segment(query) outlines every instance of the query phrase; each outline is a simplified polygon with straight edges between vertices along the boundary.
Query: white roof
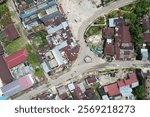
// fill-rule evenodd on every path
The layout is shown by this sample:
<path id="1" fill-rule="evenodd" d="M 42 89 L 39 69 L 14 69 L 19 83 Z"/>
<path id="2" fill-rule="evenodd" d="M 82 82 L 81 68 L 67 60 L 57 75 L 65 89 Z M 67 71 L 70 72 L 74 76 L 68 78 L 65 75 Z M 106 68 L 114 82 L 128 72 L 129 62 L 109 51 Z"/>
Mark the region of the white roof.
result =
<path id="1" fill-rule="evenodd" d="M 132 95 L 132 88 L 129 88 L 131 87 L 127 85 L 127 86 L 120 87 L 120 91 L 123 97 L 127 97 Z"/>
<path id="2" fill-rule="evenodd" d="M 64 41 L 59 45 L 57 47 L 59 50 L 67 46 L 68 45 L 67 42 L 68 41 Z"/>
<path id="3" fill-rule="evenodd" d="M 45 61 L 42 63 L 42 66 L 44 70 L 46 73 L 50 72 L 50 70 L 48 66 Z"/>
<path id="4" fill-rule="evenodd" d="M 85 93 L 85 89 L 86 91 L 84 84 L 82 82 L 78 84 L 78 85 L 83 93 L 84 91 Z"/>
<path id="5" fill-rule="evenodd" d="M 110 18 L 109 21 L 109 27 L 116 27 L 115 20 L 115 19 L 119 19 L 117 18 Z"/>
<path id="6" fill-rule="evenodd" d="M 59 66 L 63 64 L 64 64 L 64 62 L 61 54 L 58 48 L 56 46 L 55 48 L 51 50 Z"/>
<path id="7" fill-rule="evenodd" d="M 74 84 L 73 83 L 69 83 L 71 84 L 68 84 L 68 87 L 70 91 L 74 90 L 75 88 Z"/>
<path id="8" fill-rule="evenodd" d="M 106 95 L 105 95 L 101 97 L 103 98 L 101 99 L 105 100 L 109 100 L 109 97 Z"/>

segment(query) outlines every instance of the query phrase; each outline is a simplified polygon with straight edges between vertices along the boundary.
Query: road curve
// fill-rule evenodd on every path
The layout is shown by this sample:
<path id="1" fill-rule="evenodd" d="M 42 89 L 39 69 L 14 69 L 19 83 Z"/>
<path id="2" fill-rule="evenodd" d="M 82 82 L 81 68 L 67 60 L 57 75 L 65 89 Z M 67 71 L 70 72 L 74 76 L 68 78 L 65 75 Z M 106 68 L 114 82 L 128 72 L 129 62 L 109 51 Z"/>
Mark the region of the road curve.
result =
<path id="1" fill-rule="evenodd" d="M 26 94 L 24 94 L 17 98 L 14 99 L 19 100 L 29 100 L 31 97 L 36 95 L 42 92 L 48 90 L 46 89 L 53 87 L 51 86 L 56 86 L 60 84 L 61 83 L 63 83 L 68 80 L 74 77 L 74 78 L 79 75 L 88 71 L 91 69 L 94 71 L 96 68 L 96 66 L 100 66 L 98 67 L 101 68 L 107 66 L 107 64 L 104 64 L 100 65 L 100 62 L 96 61 L 98 57 L 94 57 L 96 56 L 91 52 L 90 51 L 86 45 L 84 38 L 84 33 L 89 25 L 99 17 L 104 15 L 105 14 L 109 13 L 111 11 L 124 6 L 128 4 L 129 4 L 135 0 L 119 0 L 107 6 L 102 8 L 95 12 L 93 16 L 87 19 L 80 27 L 78 33 L 78 38 L 80 39 L 79 43 L 82 48 L 79 53 L 78 57 L 73 66 L 71 70 L 72 71 L 67 72 L 67 73 L 62 75 L 56 79 L 51 82 L 49 82 L 49 87 L 47 87 L 47 84 L 44 84 L 38 87 L 37 88 L 25 93 Z M 90 52 L 90 56 L 94 59 L 96 59 L 93 63 L 89 64 L 80 64 L 82 63 L 84 58 L 87 54 L 87 53 L 89 54 Z M 72 75 L 73 73 L 73 77 Z M 76 71 L 78 72 L 75 72 Z"/>
<path id="2" fill-rule="evenodd" d="M 114 2 L 111 4 L 107 6 L 102 8 L 103 9 L 100 9 L 94 13 L 94 15 L 86 20 L 86 21 L 83 22 L 78 31 L 78 39 L 80 40 L 79 43 L 81 46 L 81 48 L 77 59 L 74 64 L 74 66 L 78 64 L 81 64 L 82 62 L 82 61 L 86 55 L 87 53 L 91 55 L 91 58 L 92 56 L 94 60 L 95 59 L 98 57 L 95 58 L 94 56 L 95 55 L 91 53 L 85 42 L 84 35 L 85 32 L 89 25 L 93 23 L 95 20 L 101 16 L 102 16 L 109 13 L 110 12 L 118 8 L 122 7 L 135 1 L 136 0 L 119 0 L 115 2 Z"/>

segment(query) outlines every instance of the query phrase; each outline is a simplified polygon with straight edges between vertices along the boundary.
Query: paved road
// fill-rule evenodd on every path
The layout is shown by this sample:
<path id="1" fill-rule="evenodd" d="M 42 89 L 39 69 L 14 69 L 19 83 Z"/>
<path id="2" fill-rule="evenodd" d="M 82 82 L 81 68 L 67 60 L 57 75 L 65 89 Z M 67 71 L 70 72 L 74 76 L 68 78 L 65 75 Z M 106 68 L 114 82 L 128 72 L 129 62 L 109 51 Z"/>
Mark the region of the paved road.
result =
<path id="1" fill-rule="evenodd" d="M 73 66 L 73 67 L 77 65 L 78 64 L 82 64 L 82 62 L 84 58 L 86 55 L 90 55 L 93 59 L 93 60 L 98 61 L 98 59 L 99 58 L 95 57 L 94 53 L 90 51 L 85 42 L 84 35 L 84 33 L 89 25 L 93 23 L 93 21 L 94 21 L 99 17 L 109 13 L 111 11 L 126 5 L 134 1 L 135 0 L 121 0 L 117 1 L 113 3 L 108 6 L 104 7 L 101 9 L 100 9 L 94 13 L 94 15 L 87 19 L 80 27 L 78 31 L 78 39 L 80 39 L 79 44 L 81 45 L 81 49 L 77 59 Z"/>
<path id="2" fill-rule="evenodd" d="M 30 99 L 31 96 L 34 96 L 38 94 L 43 91 L 45 91 L 49 88 L 56 86 L 69 80 L 69 79 L 76 80 L 78 79 L 73 79 L 77 76 L 88 71 L 93 71 L 97 69 L 102 70 L 100 69 L 108 68 L 106 69 L 113 68 L 117 68 L 117 65 L 124 67 L 133 67 L 133 65 L 129 63 L 132 63 L 130 62 L 126 62 L 123 64 L 121 64 L 125 62 L 116 62 L 110 64 L 106 63 L 105 64 L 103 60 L 97 58 L 89 49 L 86 45 L 84 41 L 84 33 L 86 29 L 94 20 L 103 15 L 108 13 L 113 10 L 128 4 L 134 1 L 135 0 L 119 0 L 95 12 L 95 13 L 92 17 L 88 18 L 88 20 L 83 23 L 79 30 L 78 35 L 79 40 L 80 38 L 79 44 L 81 45 L 81 49 L 77 60 L 75 62 L 71 69 L 72 70 L 65 74 L 64 74 L 56 79 L 48 83 L 49 87 L 47 87 L 47 84 L 45 84 L 41 86 L 37 87 L 38 88 L 33 90 L 29 92 L 28 92 L 17 98 L 15 99 Z M 94 60 L 93 62 L 88 64 L 84 63 L 83 64 L 83 60 L 86 55 L 90 55 L 93 59 Z M 133 62 L 139 66 L 141 66 L 142 63 L 143 65 L 143 62 L 135 61 Z"/>

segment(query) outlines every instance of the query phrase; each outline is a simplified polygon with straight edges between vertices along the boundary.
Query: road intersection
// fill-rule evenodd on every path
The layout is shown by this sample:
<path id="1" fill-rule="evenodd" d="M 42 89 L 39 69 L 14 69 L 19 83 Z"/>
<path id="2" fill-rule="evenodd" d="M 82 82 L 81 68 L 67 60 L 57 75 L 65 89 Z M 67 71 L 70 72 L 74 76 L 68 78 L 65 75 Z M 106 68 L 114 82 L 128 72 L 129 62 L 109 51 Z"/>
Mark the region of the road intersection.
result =
<path id="1" fill-rule="evenodd" d="M 139 68 L 145 67 L 142 65 L 147 65 L 148 63 L 140 61 L 132 61 L 134 62 L 126 61 L 122 61 L 124 62 L 119 61 L 115 61 L 111 63 L 108 63 L 101 59 L 95 56 L 93 52 L 91 52 L 89 48 L 87 46 L 84 39 L 84 33 L 89 25 L 99 17 L 104 15 L 110 12 L 111 11 L 126 5 L 134 1 L 135 0 L 119 0 L 107 6 L 97 10 L 94 14 L 81 24 L 81 25 L 78 30 L 78 35 L 79 43 L 81 47 L 79 54 L 77 59 L 72 66 L 70 71 L 64 74 L 53 80 L 49 80 L 47 83 L 40 86 L 36 88 L 31 90 L 32 91 L 27 92 L 20 96 L 14 99 L 19 100 L 19 99 L 23 100 L 27 100 L 36 95 L 44 91 L 46 91 L 50 88 L 60 85 L 66 82 L 66 81 L 73 80 L 73 81 L 78 80 L 77 77 L 78 76 L 89 71 L 93 71 L 100 70 L 118 68 L 119 65 L 122 68 L 137 67 L 141 67 Z M 84 63 L 83 59 L 87 56 L 87 55 L 91 57 L 93 61 L 91 62 L 93 63 Z"/>

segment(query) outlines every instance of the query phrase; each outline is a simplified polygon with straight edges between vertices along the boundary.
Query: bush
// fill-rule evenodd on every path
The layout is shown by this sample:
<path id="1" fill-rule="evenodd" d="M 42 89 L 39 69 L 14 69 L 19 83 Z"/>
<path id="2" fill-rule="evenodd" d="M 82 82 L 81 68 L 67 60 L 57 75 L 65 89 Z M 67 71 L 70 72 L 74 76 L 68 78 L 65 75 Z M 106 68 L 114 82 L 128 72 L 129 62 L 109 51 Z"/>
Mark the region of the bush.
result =
<path id="1" fill-rule="evenodd" d="M 44 74 L 42 70 L 40 69 L 36 69 L 35 71 L 35 75 L 38 77 L 44 77 Z"/>

